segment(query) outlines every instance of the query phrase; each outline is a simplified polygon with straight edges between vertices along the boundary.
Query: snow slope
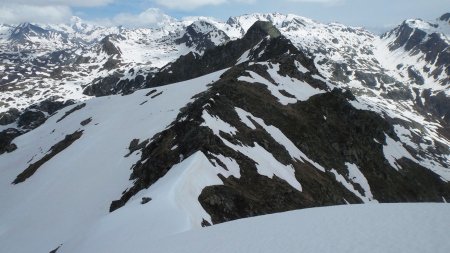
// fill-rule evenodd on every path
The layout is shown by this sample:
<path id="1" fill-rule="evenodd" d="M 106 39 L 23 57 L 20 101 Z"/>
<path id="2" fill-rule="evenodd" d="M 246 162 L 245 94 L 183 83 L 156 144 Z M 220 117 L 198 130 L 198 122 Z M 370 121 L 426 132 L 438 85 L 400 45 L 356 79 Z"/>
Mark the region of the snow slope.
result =
<path id="1" fill-rule="evenodd" d="M 125 252 L 135 253 L 142 252 L 157 252 L 161 253 L 192 252 L 200 253 L 207 252 L 226 253 L 271 252 L 331 252 L 336 253 L 367 252 L 403 252 L 418 253 L 425 252 L 444 253 L 450 251 L 450 236 L 448 232 L 450 225 L 450 204 L 372 204 L 370 205 L 354 205 L 314 208 L 239 220 L 173 235 L 162 238 L 155 238 L 150 235 L 146 236 L 136 233 L 142 240 L 136 240 L 135 234 L 124 234 L 120 241 L 126 243 L 128 249 L 123 245 L 116 249 L 115 234 L 120 233 L 120 229 L 128 229 L 131 224 L 121 224 L 116 230 L 106 231 L 98 229 L 92 233 L 104 233 L 104 240 L 89 240 L 87 244 L 76 247 L 67 247 L 63 245 L 58 252 L 63 253 L 88 252 Z M 95 234 L 90 233 L 85 236 L 89 238 Z"/>
<path id="2" fill-rule="evenodd" d="M 223 70 L 193 80 L 161 87 L 150 96 L 145 96 L 150 90 L 141 90 L 129 96 L 113 96 L 97 98 L 86 101 L 85 107 L 70 114 L 62 120 L 57 122 L 64 114 L 75 106 L 65 108 L 47 120 L 44 125 L 15 139 L 18 149 L 14 152 L 0 156 L 0 198 L 3 202 L 0 206 L 0 243 L 2 252 L 49 252 L 75 235 L 80 234 L 90 225 L 98 221 L 113 219 L 117 216 L 124 218 L 122 222 L 130 223 L 129 216 L 120 216 L 120 212 L 109 213 L 109 207 L 112 201 L 120 197 L 122 192 L 133 183 L 129 181 L 130 169 L 140 156 L 140 152 L 136 151 L 126 158 L 131 140 L 139 138 L 141 142 L 164 130 L 177 116 L 180 109 L 188 103 L 194 95 L 207 89 L 207 84 L 218 79 Z M 24 182 L 15 185 L 11 184 L 17 175 L 48 153 L 52 146 L 77 130 L 83 130 L 81 138 L 41 166 L 34 175 Z M 197 212 L 179 212 L 177 205 L 170 209 L 176 214 L 170 215 L 161 204 L 158 210 L 169 215 L 170 219 L 161 219 L 160 233 L 163 225 L 171 231 L 179 231 L 177 226 L 190 227 L 186 216 Z M 166 221 L 182 216 L 174 224 L 178 229 L 170 228 Z M 176 204 L 176 199 L 164 197 L 163 203 Z M 93 121 L 84 126 L 79 123 L 89 118 Z M 142 218 L 137 214 L 136 223 L 142 222 Z M 189 194 L 189 189 L 181 191 Z M 199 221 L 195 220 L 196 225 L 201 225 Z M 174 180 L 183 180 L 176 176 Z M 17 243 L 24 240 L 27 243 Z M 140 213 L 146 209 L 139 209 Z"/>
<path id="3" fill-rule="evenodd" d="M 219 176 L 241 178 L 240 168 L 236 160 L 222 155 L 198 151 L 188 157 L 180 157 L 163 178 L 135 195 L 121 208 L 109 214 L 110 202 L 117 199 L 135 183 L 128 179 L 141 154 L 139 150 L 128 150 L 132 140 L 137 139 L 141 143 L 168 128 L 183 107 L 194 100 L 193 96 L 208 89 L 208 84 L 220 78 L 222 71 L 188 81 L 156 88 L 137 91 L 128 96 L 110 96 L 91 99 L 81 94 L 81 88 L 96 78 L 123 71 L 123 78 L 133 79 L 136 75 L 126 71 L 133 66 L 141 73 L 148 73 L 152 67 L 160 67 L 191 49 L 181 45 L 174 45 L 173 40 L 181 36 L 179 32 L 193 20 L 170 24 L 166 28 L 103 31 L 122 34 L 113 40 L 120 50 L 121 65 L 109 71 L 100 67 L 111 57 L 104 52 L 98 53 L 95 46 L 80 49 L 79 55 L 90 56 L 91 62 L 82 63 L 75 69 L 64 69 L 63 73 L 71 73 L 68 77 L 57 78 L 49 77 L 59 66 L 48 64 L 46 69 L 34 70 L 28 63 L 15 68 L 16 63 L 7 61 L 0 68 L 11 75 L 11 90 L 6 90 L 0 98 L 6 102 L 13 97 L 16 108 L 23 108 L 56 94 L 66 99 L 86 100 L 86 106 L 59 120 L 77 104 L 61 110 L 40 127 L 15 139 L 18 150 L 0 157 L 0 176 L 0 244 L 5 252 L 48 252 L 62 245 L 58 252 L 203 252 L 209 251 L 228 252 L 286 252 L 302 250 L 309 252 L 399 252 L 447 252 L 450 248 L 445 231 L 449 224 L 448 205 L 376 205 L 312 209 L 234 222 L 199 231 L 202 224 L 211 223 L 211 216 L 200 206 L 199 195 L 207 186 L 224 184 Z M 316 55 L 315 62 L 329 87 L 334 85 L 352 90 L 358 99 L 350 102 L 355 108 L 374 111 L 386 118 L 405 120 L 410 126 L 397 122 L 395 126 L 400 142 L 388 137 L 383 149 L 388 164 L 402 172 L 398 159 L 405 157 L 432 170 L 446 182 L 450 181 L 450 171 L 447 167 L 450 155 L 432 151 L 438 141 L 446 148 L 450 142 L 439 134 L 441 123 L 432 121 L 415 111 L 412 99 L 402 101 L 386 98 L 383 88 L 392 91 L 395 85 L 381 82 L 384 76 L 377 78 L 372 88 L 357 72 L 362 70 L 371 74 L 395 72 L 395 66 L 386 61 L 379 63 L 377 58 L 383 58 L 388 47 L 364 29 L 347 27 L 339 24 L 320 24 L 308 19 L 292 15 L 272 14 L 254 14 L 231 19 L 225 24 L 214 20 L 210 23 L 226 32 L 233 39 L 238 39 L 255 20 L 270 20 L 299 48 Z M 298 192 L 309 190 L 296 176 L 293 164 L 279 162 L 271 151 L 255 142 L 250 145 L 233 144 L 220 134 L 225 133 L 232 137 L 238 132 L 237 127 L 202 108 L 202 125 L 209 128 L 228 147 L 255 161 L 257 173 L 270 178 L 278 177 Z M 251 84 L 263 84 L 281 105 L 290 106 L 325 92 L 304 82 L 279 74 L 280 66 L 275 64 L 266 69 L 273 82 L 251 71 L 236 79 Z M 257 130 L 256 124 L 286 150 L 293 161 L 308 162 L 323 174 L 326 169 L 306 156 L 280 129 L 238 107 L 233 107 L 241 120 L 250 130 Z M 362 166 L 347 162 L 343 174 L 331 169 L 337 181 L 364 202 L 376 202 Z M 76 131 L 83 131 L 82 136 L 63 151 L 42 165 L 32 177 L 17 185 L 11 184 L 19 173 L 51 152 L 51 147 Z M 348 81 L 337 80 L 333 70 L 340 64 L 348 64 Z M 93 28 L 85 27 L 94 40 L 104 33 Z M 432 79 L 423 86 L 438 91 L 449 86 L 436 86 Z M 300 73 L 309 72 L 302 64 L 295 64 Z M 151 198 L 150 202 L 142 204 L 143 198 Z M 413 155 L 409 148 L 422 152 Z M 7 30 L 6 26 L 1 28 L 2 37 Z M 225 245 L 223 241 L 236 242 Z"/>

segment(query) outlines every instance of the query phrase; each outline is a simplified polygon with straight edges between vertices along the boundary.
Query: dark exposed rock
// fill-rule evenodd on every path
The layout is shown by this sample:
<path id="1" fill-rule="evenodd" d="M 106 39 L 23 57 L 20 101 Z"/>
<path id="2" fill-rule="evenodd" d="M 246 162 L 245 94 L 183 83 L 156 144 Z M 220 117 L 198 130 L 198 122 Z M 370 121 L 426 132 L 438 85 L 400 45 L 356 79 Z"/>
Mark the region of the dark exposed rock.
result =
<path id="1" fill-rule="evenodd" d="M 442 119 L 446 124 L 446 128 L 449 129 L 450 127 L 450 97 L 448 97 L 445 93 L 445 91 L 440 92 L 436 94 L 431 94 L 430 90 L 425 90 L 422 95 L 425 100 L 425 104 L 423 105 L 427 112 L 430 112 L 438 118 Z M 448 138 L 450 139 L 450 135 Z"/>
<path id="2" fill-rule="evenodd" d="M 416 30 L 418 31 L 416 31 L 408 25 L 405 20 L 396 30 L 393 31 L 395 32 L 397 37 L 393 44 L 390 47 L 391 50 L 395 50 L 406 45 L 408 42 L 408 50 L 415 46 L 422 41 L 426 34 L 422 31 Z M 409 38 L 412 38 L 412 42 L 410 42 Z M 415 34 L 415 36 L 412 35 Z"/>
<path id="3" fill-rule="evenodd" d="M 265 91 L 252 86 L 229 84 L 228 89 L 220 89 L 220 94 L 232 99 L 232 104 L 251 112 L 255 116 L 263 119 L 266 123 L 277 127 L 290 139 L 309 157 L 326 168 L 335 168 L 343 175 L 347 174 L 344 164 L 348 162 L 358 165 L 368 180 L 375 198 L 382 202 L 413 201 L 439 201 L 440 196 L 450 194 L 449 184 L 441 181 L 436 174 L 406 159 L 401 164 L 404 170 L 400 174 L 386 162 L 382 146 L 373 140 L 384 140 L 386 132 L 392 138 L 396 138 L 391 125 L 373 112 L 356 110 L 346 102 L 346 98 L 339 91 L 318 95 L 305 102 L 300 102 L 289 107 L 289 113 L 277 103 L 272 103 L 269 95 L 263 95 Z M 283 192 L 281 185 L 274 186 L 274 182 L 262 177 L 258 179 L 257 173 L 248 178 L 244 173 L 254 172 L 240 163 L 241 171 L 241 179 L 232 178 L 224 179 L 224 186 L 212 186 L 205 188 L 200 197 L 200 202 L 212 217 L 214 223 L 256 215 L 321 205 L 338 204 L 343 198 L 356 204 L 358 199 L 346 197 L 341 186 L 333 184 L 331 179 L 326 179 L 331 175 L 318 173 L 314 168 L 294 163 L 296 170 L 302 170 L 297 174 L 304 190 L 299 196 L 284 198 L 289 195 Z M 235 127 L 241 124 L 223 113 L 224 109 L 221 105 L 215 111 L 221 118 Z M 319 186 L 314 184 L 321 176 L 323 185 Z M 326 115 L 328 119 L 324 122 L 320 115 Z M 274 146 L 267 149 L 276 154 Z M 259 101 L 265 101 L 265 106 L 261 107 Z M 239 133 L 235 138 L 242 142 Z M 433 190 L 428 191 L 427 185 L 432 186 Z M 243 94 L 252 94 L 251 98 Z M 316 172 L 309 177 L 306 175 Z M 414 179 L 417 175 L 421 179 Z M 286 184 L 286 189 L 291 188 Z M 219 106 L 217 101 L 215 106 Z"/>
<path id="4" fill-rule="evenodd" d="M 396 36 L 395 40 L 390 46 L 390 50 L 395 50 L 403 47 L 407 51 L 411 54 L 423 53 L 425 60 L 432 65 L 438 66 L 435 70 L 440 72 L 445 71 L 446 75 L 450 75 L 450 47 L 444 38 L 438 33 L 428 33 L 418 28 L 413 27 L 408 23 L 416 21 L 405 21 L 401 25 L 390 32 L 382 36 L 384 37 L 394 35 Z M 449 78 L 443 80 L 442 86 L 450 83 L 450 79 Z M 412 79 L 416 81 L 415 74 L 408 70 L 409 75 L 413 75 Z M 436 78 L 440 75 L 437 73 L 431 73 Z M 447 14 L 444 14 L 441 18 L 445 19 Z M 437 27 L 437 24 L 430 24 L 428 25 Z"/>
<path id="5" fill-rule="evenodd" d="M 24 23 L 20 24 L 13 30 L 9 39 L 11 41 L 20 44 L 28 44 L 30 35 L 33 36 L 38 36 L 44 38 L 50 38 L 54 32 L 42 28 L 36 25 L 29 23 Z M 65 35 L 61 34 L 59 35 L 63 36 Z"/>
<path id="6" fill-rule="evenodd" d="M 405 100 L 413 100 L 414 97 L 413 97 L 412 93 L 409 89 L 405 88 L 399 88 L 397 89 L 389 89 L 387 93 L 383 93 L 382 96 L 386 98 L 392 99 L 396 101 Z"/>
<path id="7" fill-rule="evenodd" d="M 355 71 L 355 75 L 356 79 L 362 82 L 365 86 L 373 88 L 377 86 L 378 84 L 378 83 L 374 75 L 370 73 L 366 73 L 361 71 Z"/>
<path id="8" fill-rule="evenodd" d="M 29 110 L 21 114 L 18 120 L 18 126 L 23 128 L 26 129 L 33 129 L 39 126 L 45 122 L 46 120 L 46 116 L 43 112 L 39 111 Z"/>
<path id="9" fill-rule="evenodd" d="M 184 44 L 191 48 L 195 48 L 197 51 L 202 52 L 209 49 L 213 48 L 216 46 L 212 39 L 213 35 L 217 40 L 217 36 L 225 42 L 229 41 L 230 39 L 228 35 L 211 24 L 205 21 L 199 21 L 189 25 L 186 29 L 186 33 L 180 38 L 174 41 L 178 44 Z M 207 30 L 207 33 L 204 33 L 203 30 Z"/>
<path id="10" fill-rule="evenodd" d="M 450 14 L 450 13 L 446 13 L 442 15 L 439 19 L 439 20 L 444 21 L 445 21 L 449 22 L 450 25 Z"/>
<path id="11" fill-rule="evenodd" d="M 154 89 L 152 90 L 145 94 L 147 95 L 144 96 L 149 96 L 157 92 L 157 91 L 158 90 Z"/>
<path id="12" fill-rule="evenodd" d="M 124 156 L 126 157 L 130 156 L 132 153 L 136 151 L 144 148 L 149 142 L 149 140 L 148 139 L 143 141 L 144 142 L 139 142 L 139 139 L 133 139 L 130 143 L 128 149 L 129 149 L 129 153 L 126 155 Z"/>
<path id="13" fill-rule="evenodd" d="M 59 245 L 58 247 L 48 253 L 57 253 L 57 252 L 62 245 Z"/>
<path id="14" fill-rule="evenodd" d="M 152 199 L 149 197 L 142 197 L 141 204 L 145 204 L 151 201 Z"/>
<path id="15" fill-rule="evenodd" d="M 84 103 L 80 104 L 75 106 L 71 109 L 66 112 L 65 113 L 62 117 L 57 120 L 56 122 L 60 122 L 61 121 L 74 112 L 78 110 L 80 110 L 86 106 L 86 104 Z"/>
<path id="16" fill-rule="evenodd" d="M 265 60 L 274 55 L 280 56 L 280 52 L 284 53 L 289 52 L 296 54 L 305 59 L 309 59 L 302 53 L 300 53 L 298 49 L 292 45 L 290 41 L 280 35 L 282 34 L 269 22 L 258 21 L 250 28 L 245 36 L 241 39 L 233 41 L 206 51 L 203 56 L 193 53 L 182 56 L 174 62 L 169 64 L 153 76 L 147 76 L 146 87 L 153 87 L 182 81 L 198 77 L 222 69 L 233 66 L 244 53 L 265 39 L 266 42 L 253 52 L 252 58 L 260 60 Z M 266 48 L 265 52 L 260 58 L 258 53 Z"/>
<path id="17" fill-rule="evenodd" d="M 251 44 L 255 44 L 260 42 L 262 38 L 264 38 L 268 36 L 272 39 L 278 38 L 282 36 L 282 35 L 278 29 L 270 22 L 266 21 L 256 21 L 249 29 L 245 35 L 243 39 L 251 42 Z"/>
<path id="18" fill-rule="evenodd" d="M 134 78 L 130 79 L 121 79 L 123 75 L 119 73 L 115 72 L 113 74 L 103 78 L 98 78 L 93 81 L 92 84 L 85 88 L 83 94 L 91 96 L 97 96 L 95 97 L 106 96 L 116 94 L 120 94 L 127 95 L 132 93 L 136 90 L 144 88 L 145 78 L 143 75 L 138 75 Z"/>
<path id="19" fill-rule="evenodd" d="M 333 77 L 332 75 L 333 80 L 340 82 L 348 83 L 350 81 L 349 76 L 350 76 L 352 72 L 348 70 L 348 68 L 347 64 L 343 63 L 341 64 L 334 64 L 333 71 Z"/>
<path id="20" fill-rule="evenodd" d="M 0 155 L 6 152 L 8 152 L 9 153 L 14 151 L 17 147 L 12 141 L 18 136 L 19 136 L 24 133 L 14 128 L 9 128 L 0 132 Z"/>
<path id="21" fill-rule="evenodd" d="M 19 129 L 20 127 L 23 130 L 18 130 L 12 128 L 2 131 L 0 135 L 0 154 L 7 152 L 12 152 L 17 148 L 15 144 L 11 143 L 13 139 L 23 134 L 27 131 L 37 128 L 45 122 L 48 116 L 54 113 L 58 110 L 74 103 L 70 100 L 64 102 L 60 101 L 56 101 L 53 99 L 48 99 L 36 104 L 32 105 L 21 114 L 17 109 L 13 108 L 5 112 L 0 114 L 0 125 L 7 125 L 13 123 L 17 121 Z"/>
<path id="22" fill-rule="evenodd" d="M 151 95 L 151 99 L 155 98 L 163 93 L 162 91 L 152 96 Z"/>
<path id="23" fill-rule="evenodd" d="M 424 83 L 424 79 L 422 75 L 412 66 L 408 67 L 408 74 L 411 79 L 414 80 L 415 83 L 419 85 L 423 85 Z"/>
<path id="24" fill-rule="evenodd" d="M 203 227 L 207 227 L 212 225 L 207 221 L 203 219 L 201 225 Z"/>
<path id="25" fill-rule="evenodd" d="M 360 199 L 338 182 L 330 170 L 334 169 L 340 174 L 348 177 L 347 163 L 355 164 L 364 174 L 370 184 L 374 198 L 382 202 L 427 201 L 438 201 L 442 196 L 450 198 L 450 185 L 444 182 L 434 173 L 407 159 L 398 162 L 404 169 L 400 172 L 391 167 L 383 152 L 386 136 L 398 140 L 391 123 L 373 112 L 355 109 L 348 101 L 354 99 L 352 94 L 338 89 L 311 97 L 309 100 L 286 106 L 282 105 L 263 85 L 238 81 L 238 77 L 243 75 L 246 70 L 251 70 L 268 79 L 267 67 L 241 64 L 226 71 L 216 83 L 212 84 L 210 90 L 197 96 L 195 101 L 184 108 L 173 123 L 167 129 L 153 137 L 150 142 L 142 151 L 141 159 L 133 166 L 130 180 L 134 180 L 134 185 L 125 191 L 121 198 L 111 203 L 110 212 L 122 206 L 136 193 L 150 186 L 167 173 L 175 164 L 199 151 L 203 152 L 213 164 L 223 165 L 214 158 L 214 154 L 220 154 L 234 159 L 240 166 L 241 178 L 222 178 L 223 184 L 204 188 L 199 198 L 201 205 L 211 216 L 213 224 L 245 217 L 309 207 L 349 203 L 362 203 Z M 295 174 L 303 188 L 301 192 L 291 186 L 285 181 L 275 176 L 271 179 L 257 173 L 256 162 L 228 146 L 208 128 L 203 126 L 202 114 L 204 110 L 230 124 L 238 130 L 234 136 L 220 132 L 221 137 L 237 145 L 252 146 L 256 143 L 270 152 L 276 160 L 285 165 L 291 164 L 295 170 Z M 323 166 L 327 170 L 323 173 L 307 162 L 293 160 L 283 146 L 254 121 L 258 129 L 252 130 L 242 123 L 235 111 L 234 107 L 239 107 L 264 120 L 267 125 L 272 125 L 279 129 L 303 152 L 310 158 Z M 300 78 L 306 78 L 290 70 L 293 63 L 282 57 L 277 60 L 280 65 L 280 72 Z M 363 194 L 362 188 L 354 183 L 355 188 Z M 320 86 L 321 82 L 315 84 L 311 78 L 311 86 Z"/>
<path id="26" fill-rule="evenodd" d="M 20 115 L 20 111 L 14 108 L 12 108 L 8 110 L 8 111 L 0 113 L 0 125 L 7 125 L 13 123 L 17 120 Z"/>
<path id="27" fill-rule="evenodd" d="M 111 57 L 104 63 L 103 68 L 107 70 L 111 70 L 117 68 L 117 67 L 120 63 L 121 61 L 117 59 L 115 59 L 112 57 Z"/>
<path id="28" fill-rule="evenodd" d="M 121 76 L 118 72 L 108 76 L 107 77 L 94 80 L 92 84 L 84 89 L 83 94 L 90 96 L 96 96 L 96 97 L 112 95 L 117 93 L 116 86 L 116 85 L 120 80 Z"/>
<path id="29" fill-rule="evenodd" d="M 59 153 L 68 147 L 82 136 L 83 131 L 77 131 L 73 133 L 65 136 L 65 138 L 61 141 L 52 146 L 50 150 L 46 153 L 46 155 L 39 160 L 29 165 L 24 171 L 20 173 L 12 183 L 15 184 L 21 183 L 23 182 L 33 175 L 40 167 Z"/>
<path id="30" fill-rule="evenodd" d="M 146 78 L 142 75 L 137 75 L 134 79 L 130 79 L 120 80 L 117 85 L 116 89 L 116 93 L 122 93 L 123 95 L 127 95 L 132 93 L 136 90 L 140 89 L 144 87 L 145 79 Z"/>
<path id="31" fill-rule="evenodd" d="M 100 43 L 102 51 L 111 56 L 116 55 L 120 56 L 121 54 L 121 53 L 120 49 L 115 46 L 111 41 L 112 36 L 114 36 L 115 35 L 111 35 L 107 36 L 100 41 Z"/>
<path id="32" fill-rule="evenodd" d="M 92 120 L 92 118 L 89 118 L 85 120 L 84 119 L 81 123 L 80 121 L 80 125 L 85 126 L 89 124 Z"/>
<path id="33" fill-rule="evenodd" d="M 47 113 L 50 115 L 54 114 L 55 112 L 59 110 L 75 103 L 73 100 L 63 101 L 57 101 L 53 99 L 49 99 L 45 100 L 36 105 L 32 105 L 30 108 L 30 109 L 34 109 L 42 111 Z"/>

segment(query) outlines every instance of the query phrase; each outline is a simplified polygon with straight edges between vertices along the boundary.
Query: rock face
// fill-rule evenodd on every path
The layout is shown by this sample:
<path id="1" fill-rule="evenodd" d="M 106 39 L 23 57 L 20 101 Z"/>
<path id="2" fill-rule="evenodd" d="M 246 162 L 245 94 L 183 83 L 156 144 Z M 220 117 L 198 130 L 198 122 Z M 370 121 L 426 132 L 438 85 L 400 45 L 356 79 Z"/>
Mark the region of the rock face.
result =
<path id="1" fill-rule="evenodd" d="M 18 126 L 23 128 L 26 129 L 33 129 L 45 122 L 46 118 L 44 113 L 39 111 L 33 111 L 29 110 L 31 111 L 27 111 L 20 116 L 18 122 Z"/>
<path id="2" fill-rule="evenodd" d="M 277 56 L 291 51 L 297 53 L 299 58 L 306 59 L 305 55 L 292 45 L 289 40 L 283 37 L 277 29 L 270 23 L 261 21 L 254 24 L 243 38 L 212 49 L 205 52 L 203 56 L 193 53 L 182 56 L 174 62 L 167 65 L 159 72 L 154 75 L 147 77 L 146 87 L 153 87 L 195 78 L 218 70 L 233 66 L 240 61 L 243 62 L 251 60 L 262 60 Z"/>
<path id="3" fill-rule="evenodd" d="M 10 169 L 1 171 L 0 186 L 8 208 L 0 208 L 0 216 L 6 223 L 0 242 L 15 250 L 15 241 L 27 241 L 23 248 L 47 252 L 61 245 L 60 252 L 84 244 L 83 240 L 111 242 L 115 233 L 103 241 L 103 231 L 118 231 L 148 238 L 152 236 L 134 228 L 168 231 L 172 234 L 241 218 L 310 207 L 373 202 L 450 202 L 450 112 L 446 34 L 439 32 L 448 19 L 446 15 L 434 24 L 411 19 L 380 38 L 362 29 L 336 24 L 324 25 L 299 16 L 278 14 L 254 15 L 232 18 L 226 24 L 211 20 L 175 22 L 157 29 L 129 30 L 117 27 L 119 35 L 103 34 L 100 28 L 83 35 L 102 33 L 93 44 L 71 48 L 66 45 L 61 51 L 35 58 L 33 63 L 24 64 L 21 59 L 27 54 L 13 55 L 0 72 L 0 94 L 14 94 L 0 101 L 21 104 L 15 109 L 5 110 L 0 116 L 0 164 Z M 38 232 L 47 227 L 53 236 L 48 240 Z M 75 214 L 66 227 L 67 209 Z M 66 98 L 80 99 L 70 108 L 60 110 L 74 102 Z M 65 95 L 42 99 L 52 92 Z M 75 26 L 82 31 L 90 26 Z M 54 84 L 48 92 L 47 82 Z"/>
<path id="4" fill-rule="evenodd" d="M 392 40 L 389 45 L 390 50 L 393 51 L 400 49 L 407 51 L 411 55 L 422 55 L 429 66 L 424 67 L 424 73 L 438 79 L 442 72 L 447 78 L 443 78 L 441 82 L 442 85 L 446 85 L 450 84 L 450 80 L 447 76 L 450 76 L 450 46 L 445 31 L 450 25 L 448 22 L 448 13 L 440 17 L 438 21 L 447 21 L 446 23 L 431 23 L 420 20 L 410 20 L 404 21 L 401 25 L 382 36 L 385 38 L 389 38 Z M 415 74 L 411 78 L 416 79 Z M 408 67 L 408 71 L 410 74 L 410 70 Z"/>
<path id="5" fill-rule="evenodd" d="M 256 21 L 247 32 L 244 37 L 244 39 L 246 39 L 252 42 L 252 43 L 256 43 L 260 41 L 261 39 L 266 37 L 275 38 L 281 37 L 282 35 L 278 29 L 270 22 L 266 21 Z"/>
<path id="6" fill-rule="evenodd" d="M 198 52 L 203 52 L 207 50 L 215 47 L 216 45 L 225 43 L 229 41 L 230 37 L 224 32 L 220 30 L 213 25 L 205 21 L 200 20 L 193 23 L 186 28 L 186 33 L 180 38 L 174 41 L 179 44 L 184 44 L 188 47 L 193 48 Z"/>
<path id="7" fill-rule="evenodd" d="M 446 13 L 442 15 L 442 16 L 438 19 L 445 22 L 450 22 L 450 13 Z"/>
<path id="8" fill-rule="evenodd" d="M 121 198 L 112 202 L 110 212 L 123 206 L 137 193 L 151 186 L 170 171 L 172 167 L 180 162 L 180 157 L 188 157 L 200 151 L 207 156 L 212 165 L 228 168 L 217 156 L 228 157 L 236 161 L 240 169 L 240 178 L 219 176 L 223 184 L 204 188 L 198 198 L 201 205 L 211 217 L 212 223 L 220 223 L 235 219 L 308 207 L 376 201 L 383 202 L 439 201 L 450 198 L 450 184 L 410 155 L 400 159 L 394 163 L 389 160 L 388 147 L 400 141 L 395 124 L 400 124 L 388 118 L 384 118 L 374 112 L 355 108 L 358 99 L 350 92 L 337 88 L 332 90 L 319 74 L 313 60 L 307 57 L 265 22 L 257 22 L 242 39 L 208 51 L 202 56 L 192 54 L 182 57 L 155 75 L 155 83 L 167 83 L 189 79 L 219 69 L 219 62 L 230 67 L 208 91 L 198 95 L 193 103 L 182 109 L 176 120 L 164 131 L 152 137 L 150 143 L 143 148 L 140 160 L 133 166 L 130 180 L 134 180 L 134 185 L 123 193 Z M 291 166 L 296 180 L 301 183 L 301 189 L 295 187 L 284 178 L 278 176 L 266 177 L 259 172 L 261 164 L 249 153 L 259 147 L 268 152 L 282 166 Z M 299 100 L 293 91 L 280 88 L 294 79 L 316 89 L 317 94 L 306 100 Z M 304 154 L 303 158 L 294 158 L 288 145 L 275 137 L 273 131 L 280 131 L 292 144 Z M 225 129 L 207 122 L 210 117 L 218 121 L 217 125 L 231 125 Z M 283 99 L 293 99 L 292 103 L 284 104 Z M 274 96 L 273 89 L 279 89 L 280 95 Z M 247 57 L 240 64 L 238 60 L 243 55 Z M 196 65 L 195 71 L 185 69 Z M 448 166 L 447 160 L 441 164 Z M 444 147 L 442 153 L 448 154 Z"/>
<path id="9" fill-rule="evenodd" d="M 48 38 L 52 35 L 51 31 L 47 30 L 44 29 L 38 26 L 28 23 L 23 23 L 19 25 L 12 31 L 10 38 L 9 37 L 10 41 L 17 43 L 29 43 L 29 38 L 32 37 L 44 37 Z"/>
<path id="10" fill-rule="evenodd" d="M 0 155 L 6 152 L 8 152 L 9 153 L 14 151 L 17 147 L 12 141 L 18 136 L 19 136 L 23 133 L 18 130 L 13 128 L 9 128 L 0 132 Z"/>
<path id="11" fill-rule="evenodd" d="M 20 114 L 19 110 L 18 110 L 14 108 L 10 109 L 6 112 L 1 113 L 0 116 L 0 125 L 7 125 L 12 123 L 15 122 L 20 115 Z"/>
<path id="12" fill-rule="evenodd" d="M 59 153 L 61 152 L 69 146 L 74 142 L 81 137 L 83 131 L 78 131 L 66 136 L 65 137 L 62 141 L 61 141 L 57 143 L 53 146 L 51 148 L 46 155 L 39 160 L 31 164 L 21 173 L 20 173 L 12 183 L 15 184 L 21 183 L 23 182 L 33 175 L 40 167 Z"/>
<path id="13" fill-rule="evenodd" d="M 120 57 L 121 53 L 120 49 L 115 46 L 111 41 L 112 36 L 107 36 L 100 41 L 101 49 L 104 52 L 108 55 L 110 56 L 114 56 L 115 55 Z"/>

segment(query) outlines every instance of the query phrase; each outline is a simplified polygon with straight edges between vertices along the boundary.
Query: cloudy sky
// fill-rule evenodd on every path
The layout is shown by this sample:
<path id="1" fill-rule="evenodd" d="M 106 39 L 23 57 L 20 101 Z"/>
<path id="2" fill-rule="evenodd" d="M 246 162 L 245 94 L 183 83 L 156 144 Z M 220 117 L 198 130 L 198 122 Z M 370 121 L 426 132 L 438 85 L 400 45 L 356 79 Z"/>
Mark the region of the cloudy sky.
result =
<path id="1" fill-rule="evenodd" d="M 335 21 L 354 26 L 363 26 L 372 30 L 382 30 L 398 23 L 407 18 L 422 18 L 426 20 L 433 20 L 446 12 L 450 12 L 450 0 L 274 0 L 143 0 L 0 0 L 0 23 L 38 22 L 51 23 L 67 22 L 73 14 L 86 20 L 112 24 L 120 24 L 130 26 L 150 26 L 162 18 L 164 13 L 177 18 L 196 15 L 211 16 L 224 20 L 229 17 L 247 13 L 262 12 L 271 12 L 292 13 L 307 17 L 323 22 L 330 22 Z"/>

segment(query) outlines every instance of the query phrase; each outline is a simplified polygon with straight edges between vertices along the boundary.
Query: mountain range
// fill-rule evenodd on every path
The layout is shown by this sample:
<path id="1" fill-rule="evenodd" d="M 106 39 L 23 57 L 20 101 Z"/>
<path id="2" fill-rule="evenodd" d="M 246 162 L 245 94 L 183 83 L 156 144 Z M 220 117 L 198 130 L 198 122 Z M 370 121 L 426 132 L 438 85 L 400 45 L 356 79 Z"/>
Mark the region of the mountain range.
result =
<path id="1" fill-rule="evenodd" d="M 279 225 L 312 208 L 335 205 L 416 202 L 448 202 L 450 198 L 450 15 L 446 13 L 432 22 L 415 19 L 406 20 L 380 37 L 364 29 L 336 23 L 324 24 L 300 16 L 271 13 L 231 17 L 225 22 L 206 17 L 195 17 L 179 20 L 169 17 L 153 28 L 104 27 L 85 22 L 75 17 L 67 24 L 40 24 L 0 25 L 0 242 L 6 252 L 152 252 L 152 244 L 163 252 L 174 252 L 175 248 L 168 243 L 173 237 L 180 242 L 207 232 L 195 232 L 183 238 L 180 233 L 222 223 L 206 230 L 232 234 L 229 223 L 238 229 L 257 220 L 256 216 L 296 210 L 279 216 Z M 436 205 L 430 212 L 448 222 L 447 205 Z M 398 216 L 402 205 L 379 211 Z M 418 209 L 405 204 L 405 212 L 415 216 Z M 432 252 L 445 252 L 450 248 L 448 244 Z M 288 231 L 305 233 L 292 225 Z M 260 229 L 271 229 L 265 225 L 261 217 Z M 226 248 L 228 252 L 236 252 L 234 248 Z M 199 247 L 189 244 L 193 251 Z"/>

